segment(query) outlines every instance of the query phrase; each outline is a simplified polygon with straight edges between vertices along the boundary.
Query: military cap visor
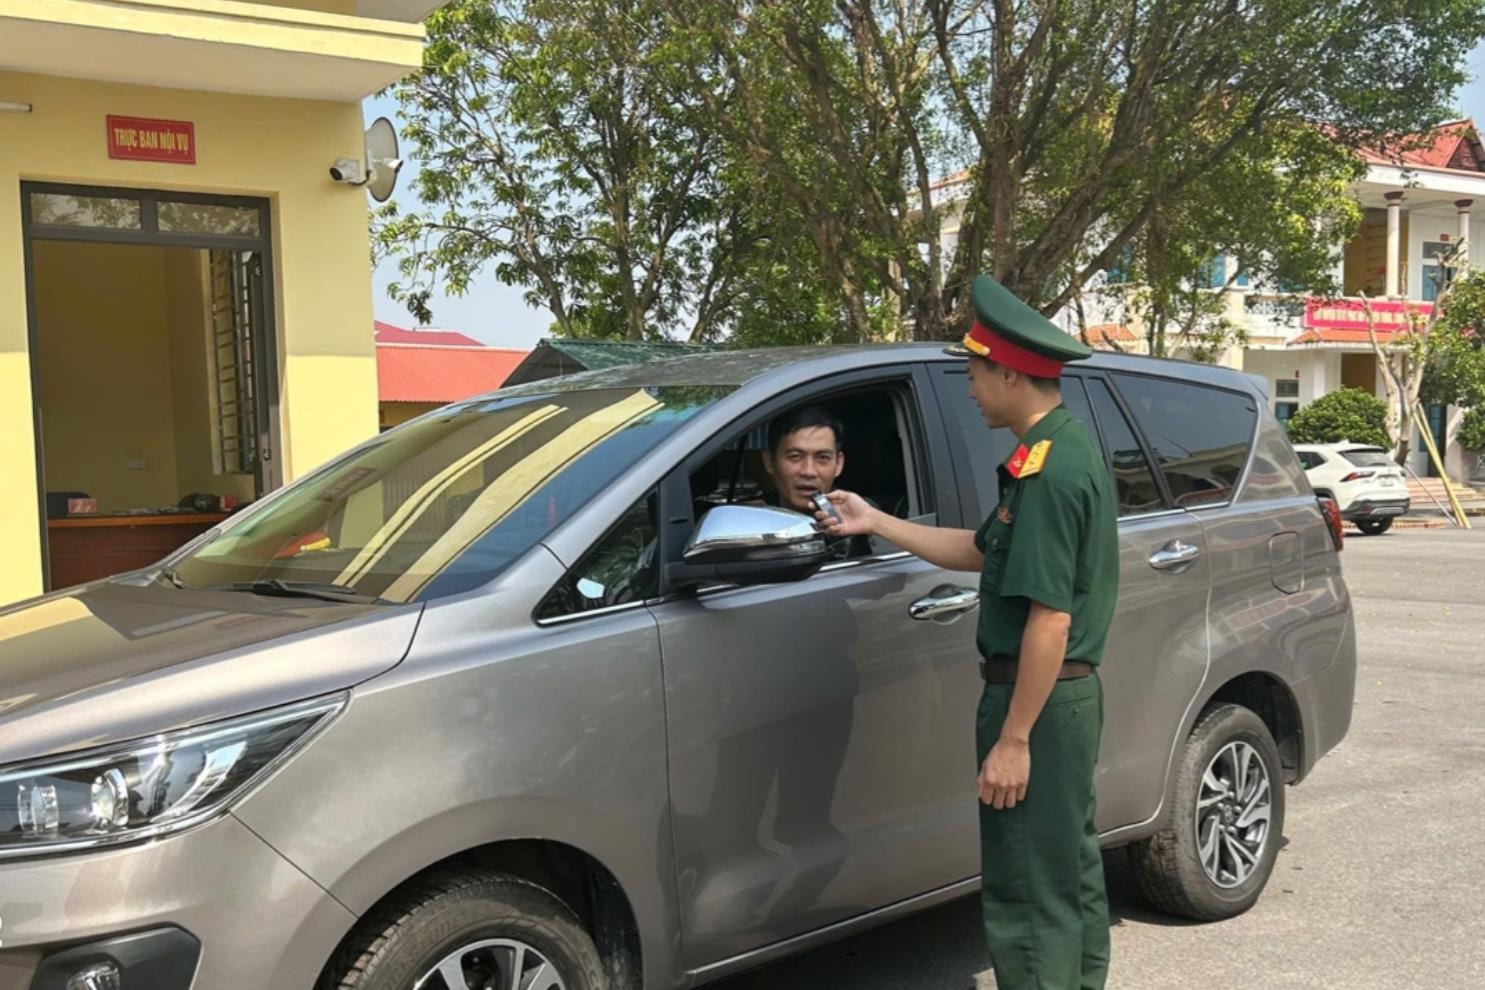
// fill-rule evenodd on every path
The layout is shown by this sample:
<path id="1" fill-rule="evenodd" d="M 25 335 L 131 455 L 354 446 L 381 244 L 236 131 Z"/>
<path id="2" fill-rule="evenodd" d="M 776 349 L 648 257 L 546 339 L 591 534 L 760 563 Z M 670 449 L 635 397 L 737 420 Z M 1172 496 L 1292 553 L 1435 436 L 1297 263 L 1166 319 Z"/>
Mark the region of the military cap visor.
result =
<path id="1" fill-rule="evenodd" d="M 1067 334 L 988 275 L 979 275 L 973 281 L 971 290 L 975 322 L 960 344 L 949 348 L 949 353 L 958 355 L 973 354 L 989 359 L 1005 367 L 1038 377 L 1055 378 L 1060 376 L 1064 363 L 1085 359 L 1093 353 L 1086 345 Z"/>

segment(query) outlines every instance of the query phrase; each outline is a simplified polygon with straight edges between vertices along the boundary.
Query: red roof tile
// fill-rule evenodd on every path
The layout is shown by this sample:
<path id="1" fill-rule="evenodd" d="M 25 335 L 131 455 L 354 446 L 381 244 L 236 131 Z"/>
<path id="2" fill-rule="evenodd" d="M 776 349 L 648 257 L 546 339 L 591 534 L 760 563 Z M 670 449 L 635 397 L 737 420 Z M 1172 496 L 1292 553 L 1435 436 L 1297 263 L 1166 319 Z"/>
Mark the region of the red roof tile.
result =
<path id="1" fill-rule="evenodd" d="M 1138 343 L 1138 339 L 1134 333 L 1129 330 L 1127 326 L 1120 324 L 1100 324 L 1087 327 L 1086 340 L 1089 346 L 1096 348 L 1109 346 L 1111 343 L 1126 344 Z"/>
<path id="2" fill-rule="evenodd" d="M 1399 164 L 1435 168 L 1461 169 L 1471 171 L 1485 171 L 1485 152 L 1482 148 L 1472 120 L 1466 119 L 1447 123 L 1416 136 L 1421 140 L 1416 146 L 1400 152 L 1386 152 L 1373 148 L 1360 148 L 1362 156 L 1369 162 L 1376 164 Z"/>
<path id="3" fill-rule="evenodd" d="M 376 349 L 380 401 L 387 402 L 449 403 L 498 388 L 529 352 L 520 350 L 483 347 L 417 346 L 401 344 L 379 344 Z"/>
<path id="4" fill-rule="evenodd" d="M 1344 344 L 1370 344 L 1371 339 L 1367 329 L 1335 328 L 1318 329 L 1312 328 L 1304 331 L 1289 341 L 1287 346 L 1321 343 Z M 1378 342 L 1387 343 L 1397 334 L 1398 330 L 1377 328 Z"/>
<path id="5" fill-rule="evenodd" d="M 374 337 L 376 344 L 401 344 L 468 347 L 480 347 L 485 346 L 479 341 L 458 332 L 420 329 L 410 330 L 376 320 Z"/>

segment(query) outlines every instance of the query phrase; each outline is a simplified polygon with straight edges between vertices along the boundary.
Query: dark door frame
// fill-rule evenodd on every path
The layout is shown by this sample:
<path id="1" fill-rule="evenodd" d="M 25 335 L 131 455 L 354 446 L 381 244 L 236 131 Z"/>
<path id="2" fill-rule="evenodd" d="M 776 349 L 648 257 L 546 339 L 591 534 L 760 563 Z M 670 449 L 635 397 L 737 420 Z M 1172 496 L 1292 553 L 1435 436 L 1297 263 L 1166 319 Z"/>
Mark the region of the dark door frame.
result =
<path id="1" fill-rule="evenodd" d="M 51 591 L 46 503 L 46 485 L 41 405 L 34 247 L 36 241 L 63 241 L 163 247 L 257 251 L 261 259 L 263 296 L 261 325 L 254 328 L 253 346 L 261 369 L 268 371 L 258 377 L 259 399 L 256 424 L 260 450 L 259 483 L 265 493 L 282 485 L 281 431 L 275 273 L 271 201 L 265 198 L 202 194 L 164 190 L 21 181 L 20 194 L 31 396 L 43 588 Z M 40 193 L 133 200 L 140 204 L 140 226 L 134 230 L 35 223 L 31 209 L 32 193 Z M 164 202 L 251 208 L 258 211 L 257 235 L 185 233 L 159 229 L 159 203 Z"/>

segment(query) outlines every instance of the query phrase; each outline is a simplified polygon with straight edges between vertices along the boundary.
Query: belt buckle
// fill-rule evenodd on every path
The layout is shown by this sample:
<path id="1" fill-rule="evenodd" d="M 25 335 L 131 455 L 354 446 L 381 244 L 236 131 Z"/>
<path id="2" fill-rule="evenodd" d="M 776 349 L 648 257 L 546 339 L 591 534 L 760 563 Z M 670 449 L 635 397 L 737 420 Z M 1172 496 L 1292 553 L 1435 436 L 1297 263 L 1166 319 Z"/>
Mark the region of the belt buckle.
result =
<path id="1" fill-rule="evenodd" d="M 987 662 L 982 656 L 978 661 L 979 671 L 982 681 L 988 682 L 988 675 Z"/>

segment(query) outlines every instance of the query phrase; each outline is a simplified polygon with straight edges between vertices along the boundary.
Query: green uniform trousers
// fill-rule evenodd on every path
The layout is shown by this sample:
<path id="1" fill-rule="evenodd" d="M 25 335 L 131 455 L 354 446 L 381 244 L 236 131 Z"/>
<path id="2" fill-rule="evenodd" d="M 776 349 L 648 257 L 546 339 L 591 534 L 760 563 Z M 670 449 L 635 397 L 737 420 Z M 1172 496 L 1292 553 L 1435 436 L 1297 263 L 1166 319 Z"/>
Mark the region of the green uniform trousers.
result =
<path id="1" fill-rule="evenodd" d="M 1093 777 L 1103 719 L 1101 683 L 1095 675 L 1057 682 L 1030 736 L 1030 776 L 1025 800 L 1011 809 L 996 809 L 980 803 L 983 919 L 998 990 L 1104 990 L 1110 949 L 1106 888 L 1094 815 Z M 1001 734 L 1014 686 L 986 684 L 976 717 L 979 766 Z"/>

